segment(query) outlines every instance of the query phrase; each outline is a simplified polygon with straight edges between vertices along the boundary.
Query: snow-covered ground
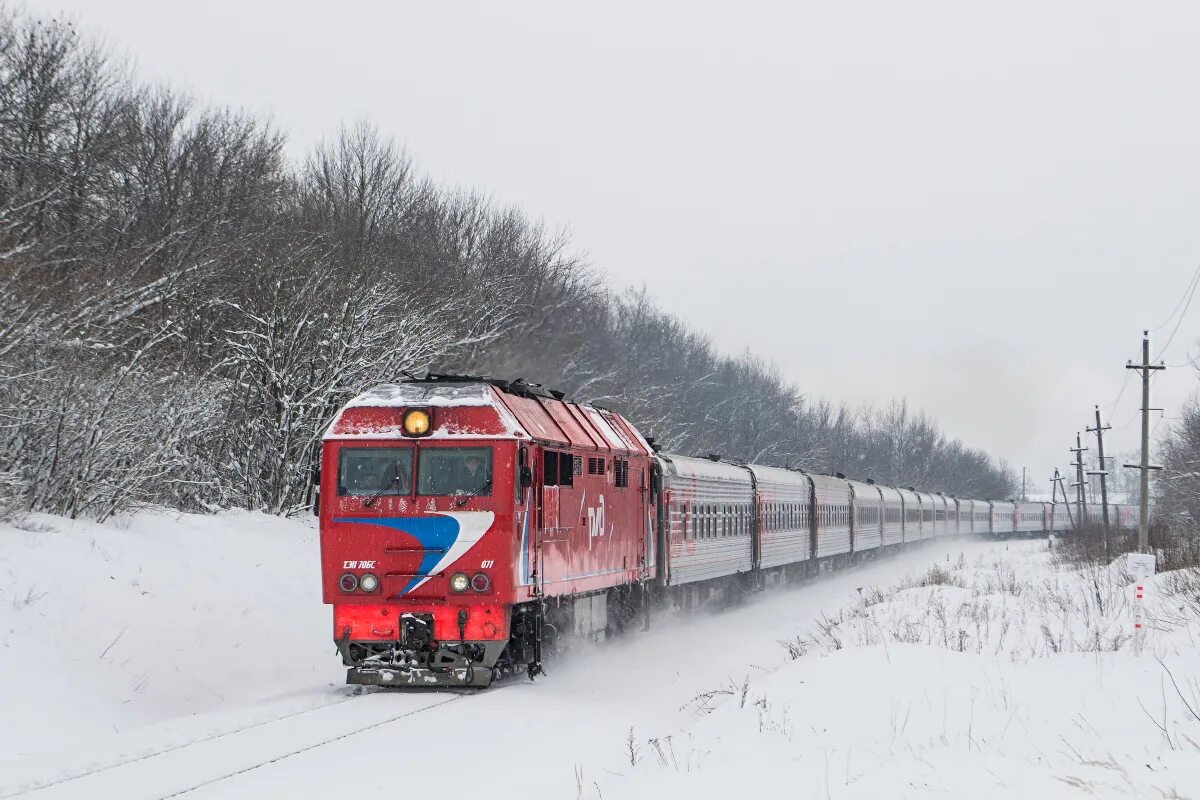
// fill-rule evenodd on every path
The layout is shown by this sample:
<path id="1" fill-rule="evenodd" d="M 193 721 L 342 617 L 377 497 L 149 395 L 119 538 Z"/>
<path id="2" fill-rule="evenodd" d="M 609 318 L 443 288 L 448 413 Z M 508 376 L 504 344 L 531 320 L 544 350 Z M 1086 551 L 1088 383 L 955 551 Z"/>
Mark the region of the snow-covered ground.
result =
<path id="1" fill-rule="evenodd" d="M 329 642 L 329 614 L 317 594 L 317 547 L 312 523 L 244 513 L 204 517 L 146 513 L 114 526 L 39 517 L 0 530 L 0 797 L 328 797 L 388 790 L 423 796 L 453 790 L 493 796 L 726 798 L 751 792 L 793 797 L 1191 797 L 1200 793 L 1200 718 L 1199 655 L 1200 615 L 1165 575 L 1151 584 L 1155 624 L 1139 657 L 1131 650 L 1127 577 L 1114 568 L 1083 574 L 1054 567 L 1042 542 L 1003 544 L 965 540 L 941 542 L 760 597 L 718 615 L 656 619 L 651 630 L 577 652 L 536 683 L 514 682 L 478 694 L 354 692 L 341 685 L 344 674 Z"/>
<path id="2" fill-rule="evenodd" d="M 232 708 L 290 692 L 320 690 L 345 679 L 329 640 L 329 613 L 320 600 L 318 549 L 315 525 L 261 514 L 239 513 L 209 516 L 145 513 L 105 526 L 43 515 L 32 516 L 21 527 L 0 526 L 0 758 L 60 746 L 77 747 L 142 726 L 187 715 Z"/>

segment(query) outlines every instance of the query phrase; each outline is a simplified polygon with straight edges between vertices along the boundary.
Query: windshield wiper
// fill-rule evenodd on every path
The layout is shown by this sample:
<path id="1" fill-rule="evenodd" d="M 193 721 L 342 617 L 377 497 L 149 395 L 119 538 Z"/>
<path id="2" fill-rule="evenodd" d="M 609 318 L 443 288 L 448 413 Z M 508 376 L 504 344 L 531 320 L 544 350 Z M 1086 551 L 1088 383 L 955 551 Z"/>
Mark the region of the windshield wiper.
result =
<path id="1" fill-rule="evenodd" d="M 398 466 L 396 472 L 390 481 L 364 500 L 362 506 L 368 508 L 372 506 L 375 501 L 388 492 L 388 490 L 394 485 L 400 484 L 401 476 Z"/>
<path id="2" fill-rule="evenodd" d="M 488 477 L 476 490 L 457 496 L 455 500 L 455 507 L 462 507 L 468 500 L 478 496 L 484 491 L 488 490 L 492 484 L 492 478 Z"/>

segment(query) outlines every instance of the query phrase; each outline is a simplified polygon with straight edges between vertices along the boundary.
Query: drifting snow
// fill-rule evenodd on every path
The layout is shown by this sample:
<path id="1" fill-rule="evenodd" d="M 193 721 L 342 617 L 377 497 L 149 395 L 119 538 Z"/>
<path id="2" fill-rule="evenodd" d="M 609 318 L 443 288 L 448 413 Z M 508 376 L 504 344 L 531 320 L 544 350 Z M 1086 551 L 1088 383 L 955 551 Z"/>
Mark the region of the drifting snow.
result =
<path id="1" fill-rule="evenodd" d="M 1151 582 L 1154 626 L 1141 657 L 1131 651 L 1129 581 L 1119 568 L 1082 573 L 1055 568 L 1041 543 L 940 542 L 755 599 L 718 615 L 655 618 L 651 628 L 548 664 L 550 675 L 533 684 L 519 680 L 479 694 L 354 692 L 341 685 L 344 673 L 329 641 L 329 613 L 319 599 L 317 544 L 311 522 L 242 513 L 207 517 L 141 514 L 118 527 L 38 517 L 23 529 L 0 527 L 0 751 L 0 797 L 160 797 L 187 790 L 189 797 L 336 797 L 352 784 L 363 795 L 404 785 L 406 794 L 443 793 L 448 782 L 468 775 L 495 796 L 726 798 L 752 792 L 791 797 L 1104 797 L 1189 796 L 1200 783 L 1200 724 L 1184 703 L 1199 711 L 1196 590 L 1172 575 Z"/>

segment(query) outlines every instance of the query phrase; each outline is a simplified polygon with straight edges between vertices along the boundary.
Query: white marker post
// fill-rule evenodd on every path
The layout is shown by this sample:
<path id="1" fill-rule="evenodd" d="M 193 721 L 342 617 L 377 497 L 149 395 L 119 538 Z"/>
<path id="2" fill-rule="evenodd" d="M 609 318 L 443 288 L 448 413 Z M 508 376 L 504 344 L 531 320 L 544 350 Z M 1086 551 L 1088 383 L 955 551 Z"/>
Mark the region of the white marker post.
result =
<path id="1" fill-rule="evenodd" d="M 1156 566 L 1156 559 L 1154 555 L 1141 553 L 1130 553 L 1127 557 L 1127 568 L 1135 577 L 1134 620 L 1135 655 L 1140 655 L 1141 647 L 1144 634 L 1143 603 L 1146 579 L 1155 574 Z"/>

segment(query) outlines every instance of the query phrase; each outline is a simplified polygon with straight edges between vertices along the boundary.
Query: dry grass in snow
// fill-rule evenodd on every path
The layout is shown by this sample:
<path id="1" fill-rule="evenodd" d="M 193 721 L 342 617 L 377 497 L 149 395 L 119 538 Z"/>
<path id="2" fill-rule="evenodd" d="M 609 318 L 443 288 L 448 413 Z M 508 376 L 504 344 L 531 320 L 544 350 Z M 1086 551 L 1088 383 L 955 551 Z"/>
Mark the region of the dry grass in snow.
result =
<path id="1" fill-rule="evenodd" d="M 1200 571 L 1176 571 L 1149 581 L 1148 630 L 1139 653 L 1132 635 L 1132 581 L 1121 564 L 1080 569 L 1056 564 L 1044 541 L 998 544 L 987 557 L 941 562 L 890 587 L 862 587 L 859 602 L 820 616 L 781 644 L 781 666 L 754 667 L 692 700 L 690 723 L 649 737 L 630 731 L 624 763 L 593 786 L 580 786 L 581 796 L 725 798 L 745 794 L 811 798 L 948 797 L 995 798 L 1200 797 L 1200 618 Z"/>

